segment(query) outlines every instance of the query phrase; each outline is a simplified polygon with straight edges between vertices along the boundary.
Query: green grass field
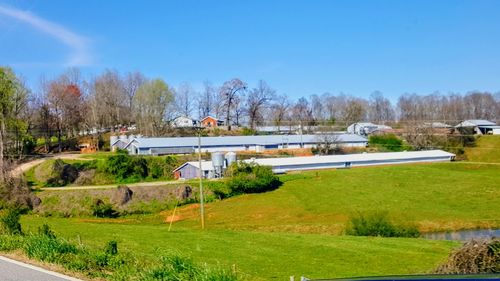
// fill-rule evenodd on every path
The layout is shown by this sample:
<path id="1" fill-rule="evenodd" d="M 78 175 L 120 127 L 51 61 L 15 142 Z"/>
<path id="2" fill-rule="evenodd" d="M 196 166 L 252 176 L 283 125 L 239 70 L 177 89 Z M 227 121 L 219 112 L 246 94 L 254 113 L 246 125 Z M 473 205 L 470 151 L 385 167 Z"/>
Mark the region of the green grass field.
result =
<path id="1" fill-rule="evenodd" d="M 22 222 L 26 230 L 33 231 L 43 223 L 47 223 L 60 235 L 77 242 L 77 234 L 83 243 L 102 248 L 106 241 L 113 239 L 118 241 L 120 251 L 130 252 L 148 259 L 153 259 L 161 253 L 178 253 L 193 257 L 196 261 L 215 266 L 234 267 L 250 280 L 287 280 L 290 275 L 300 276 L 302 275 L 314 278 L 325 277 L 339 277 L 375 275 L 428 273 L 447 257 L 449 252 L 458 243 L 417 239 L 391 238 L 377 238 L 305 234 L 270 233 L 246 231 L 212 230 L 204 231 L 175 227 L 170 233 L 166 224 L 147 224 L 143 222 L 110 223 L 100 219 L 103 223 L 87 222 L 77 219 L 40 218 L 32 216 L 24 218 Z"/>
<path id="2" fill-rule="evenodd" d="M 61 236 L 75 240 L 78 235 L 84 243 L 97 247 L 112 239 L 119 241 L 120 248 L 148 258 L 154 258 L 162 251 L 181 253 L 212 265 L 235 266 L 252 280 L 286 280 L 290 275 L 316 277 L 340 277 L 397 274 L 413 274 L 430 272 L 441 262 L 458 243 L 420 239 L 354 237 L 338 235 L 344 228 L 349 215 L 359 212 L 387 211 L 391 218 L 399 222 L 415 222 L 424 230 L 471 228 L 481 226 L 498 226 L 500 198 L 500 166 L 456 163 L 427 164 L 386 166 L 341 170 L 310 171 L 282 176 L 285 185 L 272 192 L 240 196 L 207 204 L 207 229 L 203 232 L 199 231 L 198 205 L 188 205 L 178 210 L 181 220 L 174 223 L 172 232 L 168 232 L 168 226 L 163 220 L 171 211 L 155 215 L 126 217 L 117 219 L 82 219 L 43 218 L 32 215 L 23 218 L 23 225 L 32 232 L 43 223 L 47 223 Z"/>
<path id="3" fill-rule="evenodd" d="M 337 234 L 342 231 L 349 216 L 362 212 L 386 211 L 393 220 L 416 223 L 422 231 L 448 230 L 492 226 L 500 226 L 500 199 L 500 166 L 456 163 L 435 163 L 431 164 L 402 165 L 359 168 L 344 170 L 329 170 L 306 172 L 282 176 L 286 183 L 276 191 L 260 194 L 253 194 L 240 196 L 208 204 L 207 208 L 209 228 L 272 231 L 288 231 L 306 233 L 330 233 Z M 196 224 L 198 219 L 196 210 L 186 206 L 178 212 L 184 220 L 177 224 L 188 227 Z"/>

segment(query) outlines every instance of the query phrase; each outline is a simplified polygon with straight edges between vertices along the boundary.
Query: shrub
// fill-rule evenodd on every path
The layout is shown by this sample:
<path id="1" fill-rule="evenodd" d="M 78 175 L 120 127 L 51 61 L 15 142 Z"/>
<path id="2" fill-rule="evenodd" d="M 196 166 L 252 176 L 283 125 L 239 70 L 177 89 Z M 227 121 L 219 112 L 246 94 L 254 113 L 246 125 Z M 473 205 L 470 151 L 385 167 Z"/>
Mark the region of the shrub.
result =
<path id="1" fill-rule="evenodd" d="M 73 165 L 65 163 L 65 162 L 57 158 L 53 163 L 51 167 L 50 176 L 46 181 L 46 186 L 64 186 L 68 184 L 73 183 L 78 177 L 78 171 Z"/>
<path id="2" fill-rule="evenodd" d="M 80 172 L 95 169 L 97 169 L 97 160 L 92 160 L 90 161 L 86 161 L 76 162 L 73 164 L 72 164 L 76 170 L 77 169 Z"/>
<path id="3" fill-rule="evenodd" d="M 47 224 L 43 224 L 42 226 L 38 228 L 38 234 L 41 236 L 45 236 L 49 238 L 55 239 L 56 237 L 56 235 L 55 234 Z"/>
<path id="4" fill-rule="evenodd" d="M 0 222 L 4 233 L 12 235 L 18 234 L 22 234 L 22 231 L 20 221 L 20 217 L 21 213 L 19 209 L 15 208 L 9 208 L 7 209 L 6 209 L 4 214 L 0 217 Z"/>
<path id="5" fill-rule="evenodd" d="M 419 237 L 420 235 L 418 229 L 414 226 L 397 226 L 392 223 L 385 212 L 376 212 L 376 213 L 369 215 L 358 214 L 357 216 L 351 217 L 350 222 L 346 230 L 346 234 L 350 235 L 359 236 L 371 236 L 394 237 Z"/>
<path id="6" fill-rule="evenodd" d="M 278 177 L 273 172 L 271 167 L 263 166 L 253 163 L 246 163 L 241 161 L 232 164 L 226 172 L 226 187 L 230 190 L 232 194 L 253 193 L 257 193 L 269 191 L 276 189 L 282 184 Z"/>
<path id="7" fill-rule="evenodd" d="M 462 247 L 456 250 L 451 254 L 446 262 L 438 267 L 435 273 L 444 274 L 467 274 L 490 273 L 500 273 L 500 238 L 491 238 L 493 239 L 473 240 L 464 243 Z"/>
<path id="8" fill-rule="evenodd" d="M 126 179 L 141 179 L 147 177 L 148 173 L 147 162 L 143 157 L 133 157 L 126 154 L 119 154 L 108 157 L 105 162 L 104 167 L 105 172 L 112 174 L 118 181 L 122 181 Z"/>
<path id="9" fill-rule="evenodd" d="M 108 241 L 105 247 L 104 252 L 109 255 L 117 255 L 118 253 L 118 242 L 114 240 L 110 240 L 112 241 Z"/>
<path id="10" fill-rule="evenodd" d="M 91 207 L 92 211 L 92 214 L 97 217 L 104 218 L 113 218 L 118 217 L 119 213 L 113 209 L 113 205 L 109 203 L 106 203 L 100 199 L 96 199 L 98 200 L 95 200 Z"/>
<path id="11" fill-rule="evenodd" d="M 171 179 L 173 178 L 173 171 L 179 164 L 175 156 L 168 156 L 164 157 L 146 157 L 148 171 L 148 175 L 154 179 L 162 178 Z"/>
<path id="12" fill-rule="evenodd" d="M 371 135 L 369 138 L 369 145 L 371 146 L 380 147 L 390 151 L 399 151 L 408 150 L 409 147 L 407 147 L 403 145 L 403 141 L 393 134 L 387 134 L 383 135 Z"/>

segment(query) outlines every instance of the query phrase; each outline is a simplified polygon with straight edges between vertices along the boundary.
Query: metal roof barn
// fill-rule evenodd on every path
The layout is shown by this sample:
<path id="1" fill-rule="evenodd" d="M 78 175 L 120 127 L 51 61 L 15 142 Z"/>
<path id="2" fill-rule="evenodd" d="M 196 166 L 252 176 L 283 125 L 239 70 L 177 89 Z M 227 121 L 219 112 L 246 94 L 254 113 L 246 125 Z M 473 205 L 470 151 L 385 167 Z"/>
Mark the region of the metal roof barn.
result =
<path id="1" fill-rule="evenodd" d="M 370 153 L 337 155 L 317 156 L 295 157 L 265 158 L 243 160 L 243 162 L 254 163 L 265 166 L 270 166 L 275 173 L 281 173 L 291 171 L 342 168 L 358 167 L 376 165 L 402 164 L 407 163 L 430 162 L 444 162 L 453 160 L 456 155 L 440 150 L 430 150 L 426 151 L 391 152 L 385 153 Z M 180 171 L 182 178 L 194 178 L 189 176 L 197 177 L 199 164 L 196 162 L 186 162 L 174 171 Z M 211 161 L 202 161 L 202 167 L 203 173 L 206 177 L 210 177 L 213 173 L 214 168 Z M 191 172 L 187 173 L 188 168 Z"/>
<path id="2" fill-rule="evenodd" d="M 232 151 L 251 150 L 276 149 L 310 147 L 314 146 L 321 141 L 319 135 L 266 135 L 262 136 L 233 136 L 211 137 L 201 137 L 201 147 L 202 151 L 214 152 L 217 151 Z M 130 154 L 153 155 L 163 154 L 190 153 L 198 149 L 198 137 L 170 137 L 168 138 L 136 138 L 129 142 L 126 147 Z M 356 146 L 363 147 L 367 145 L 367 139 L 358 135 L 348 134 L 337 134 L 337 139 L 338 145 L 349 146 Z"/>

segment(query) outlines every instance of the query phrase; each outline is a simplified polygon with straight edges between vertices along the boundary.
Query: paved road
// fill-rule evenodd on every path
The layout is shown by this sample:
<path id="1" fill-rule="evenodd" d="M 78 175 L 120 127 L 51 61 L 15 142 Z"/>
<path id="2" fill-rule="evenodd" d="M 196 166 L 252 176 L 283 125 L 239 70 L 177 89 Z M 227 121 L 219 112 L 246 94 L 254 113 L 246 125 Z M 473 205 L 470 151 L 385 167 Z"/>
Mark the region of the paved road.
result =
<path id="1" fill-rule="evenodd" d="M 37 267 L 9 259 L 0 255 L 0 280 L 3 281 L 81 281 L 81 280 Z"/>

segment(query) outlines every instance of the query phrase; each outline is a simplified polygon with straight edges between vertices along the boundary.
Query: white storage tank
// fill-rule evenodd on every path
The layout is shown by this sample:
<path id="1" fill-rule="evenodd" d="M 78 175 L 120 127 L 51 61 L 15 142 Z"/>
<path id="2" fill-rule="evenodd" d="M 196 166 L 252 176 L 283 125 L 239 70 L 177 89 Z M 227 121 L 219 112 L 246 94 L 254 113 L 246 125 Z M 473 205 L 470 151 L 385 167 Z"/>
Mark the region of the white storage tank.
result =
<path id="1" fill-rule="evenodd" d="M 237 161 L 237 154 L 234 152 L 230 152 L 226 153 L 225 157 L 226 163 L 226 167 L 228 167 L 233 163 Z"/>
<path id="2" fill-rule="evenodd" d="M 215 176 L 217 178 L 222 177 L 225 160 L 224 154 L 221 152 L 215 152 L 211 154 L 212 163 L 214 168 Z"/>

